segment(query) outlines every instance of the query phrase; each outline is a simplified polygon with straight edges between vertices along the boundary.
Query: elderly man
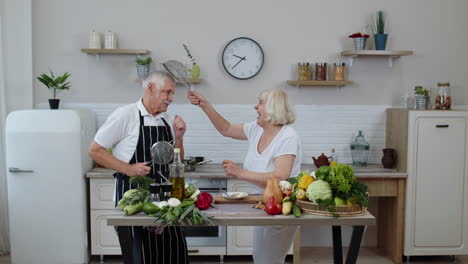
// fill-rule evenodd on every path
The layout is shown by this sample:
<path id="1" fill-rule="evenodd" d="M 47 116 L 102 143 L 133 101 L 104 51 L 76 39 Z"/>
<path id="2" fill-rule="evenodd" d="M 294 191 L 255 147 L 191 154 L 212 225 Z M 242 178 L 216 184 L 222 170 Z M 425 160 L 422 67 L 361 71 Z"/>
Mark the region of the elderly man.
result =
<path id="1" fill-rule="evenodd" d="M 150 164 L 151 159 L 150 148 L 156 141 L 166 141 L 174 144 L 175 148 L 180 148 L 183 156 L 183 137 L 186 130 L 186 125 L 182 118 L 178 116 L 171 118 L 166 112 L 173 99 L 175 91 L 175 81 L 170 75 L 160 72 L 154 72 L 149 74 L 143 83 L 145 90 L 143 97 L 135 103 L 118 108 L 112 113 L 98 131 L 89 149 L 89 155 L 97 162 L 108 168 L 116 170 L 115 176 L 115 201 L 116 205 L 126 191 L 136 187 L 129 184 L 129 177 L 140 175 L 147 175 L 159 183 L 163 181 L 158 172 L 169 178 L 169 165 Z M 130 227 L 116 227 L 125 263 L 129 264 L 152 263 L 164 264 L 175 263 L 188 263 L 187 245 L 184 233 L 180 227 L 166 227 L 161 234 L 156 234 L 145 227 L 130 226 Z M 112 155 L 106 150 L 112 147 Z"/>

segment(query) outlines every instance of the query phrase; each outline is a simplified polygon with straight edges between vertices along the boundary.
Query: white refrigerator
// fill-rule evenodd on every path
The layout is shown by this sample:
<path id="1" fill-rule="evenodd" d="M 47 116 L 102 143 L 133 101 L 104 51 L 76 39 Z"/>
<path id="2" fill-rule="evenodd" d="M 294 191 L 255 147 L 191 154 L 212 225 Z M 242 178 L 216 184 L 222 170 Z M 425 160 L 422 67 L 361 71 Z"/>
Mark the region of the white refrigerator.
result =
<path id="1" fill-rule="evenodd" d="M 88 263 L 87 208 L 86 185 L 85 174 L 92 166 L 92 162 L 87 153 L 88 147 L 96 132 L 96 118 L 92 112 L 81 110 L 27 110 L 13 112 L 8 115 L 6 123 L 6 157 L 8 172 L 7 180 L 11 247 L 11 264 L 48 263 Z"/>

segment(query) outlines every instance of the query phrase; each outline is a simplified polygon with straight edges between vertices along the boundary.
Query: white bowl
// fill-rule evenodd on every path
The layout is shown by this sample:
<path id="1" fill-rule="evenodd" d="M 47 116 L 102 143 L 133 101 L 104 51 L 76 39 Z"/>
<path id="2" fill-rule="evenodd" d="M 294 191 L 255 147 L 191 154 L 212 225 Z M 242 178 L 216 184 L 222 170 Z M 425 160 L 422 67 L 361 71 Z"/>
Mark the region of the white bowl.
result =
<path id="1" fill-rule="evenodd" d="M 221 195 L 227 199 L 234 200 L 238 200 L 243 199 L 243 198 L 248 196 L 248 193 L 244 192 L 226 192 Z"/>

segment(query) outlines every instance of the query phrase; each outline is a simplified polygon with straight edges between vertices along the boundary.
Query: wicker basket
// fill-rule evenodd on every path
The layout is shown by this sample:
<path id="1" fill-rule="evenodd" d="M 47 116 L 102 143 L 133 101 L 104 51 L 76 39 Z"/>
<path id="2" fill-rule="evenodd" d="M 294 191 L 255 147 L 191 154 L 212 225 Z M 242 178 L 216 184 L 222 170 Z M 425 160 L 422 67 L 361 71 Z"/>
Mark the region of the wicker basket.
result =
<path id="1" fill-rule="evenodd" d="M 300 207 L 305 214 L 310 214 L 324 216 L 331 216 L 346 217 L 359 216 L 363 215 L 368 212 L 366 207 L 359 205 L 334 205 L 333 212 L 329 212 L 326 207 L 320 206 L 316 203 L 307 201 L 296 200 L 296 204 Z"/>

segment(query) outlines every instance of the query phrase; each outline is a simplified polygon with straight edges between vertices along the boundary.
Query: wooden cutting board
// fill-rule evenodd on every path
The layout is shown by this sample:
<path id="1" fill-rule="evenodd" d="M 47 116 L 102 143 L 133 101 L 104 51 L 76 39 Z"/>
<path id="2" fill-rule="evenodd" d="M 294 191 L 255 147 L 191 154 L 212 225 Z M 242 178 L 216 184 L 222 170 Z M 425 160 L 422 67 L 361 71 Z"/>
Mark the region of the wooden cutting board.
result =
<path id="1" fill-rule="evenodd" d="M 262 196 L 249 196 L 242 198 L 244 199 L 237 200 L 227 199 L 224 197 L 220 195 L 216 195 L 218 196 L 214 196 L 215 205 L 216 204 L 254 204 L 258 201 L 262 200 Z"/>

